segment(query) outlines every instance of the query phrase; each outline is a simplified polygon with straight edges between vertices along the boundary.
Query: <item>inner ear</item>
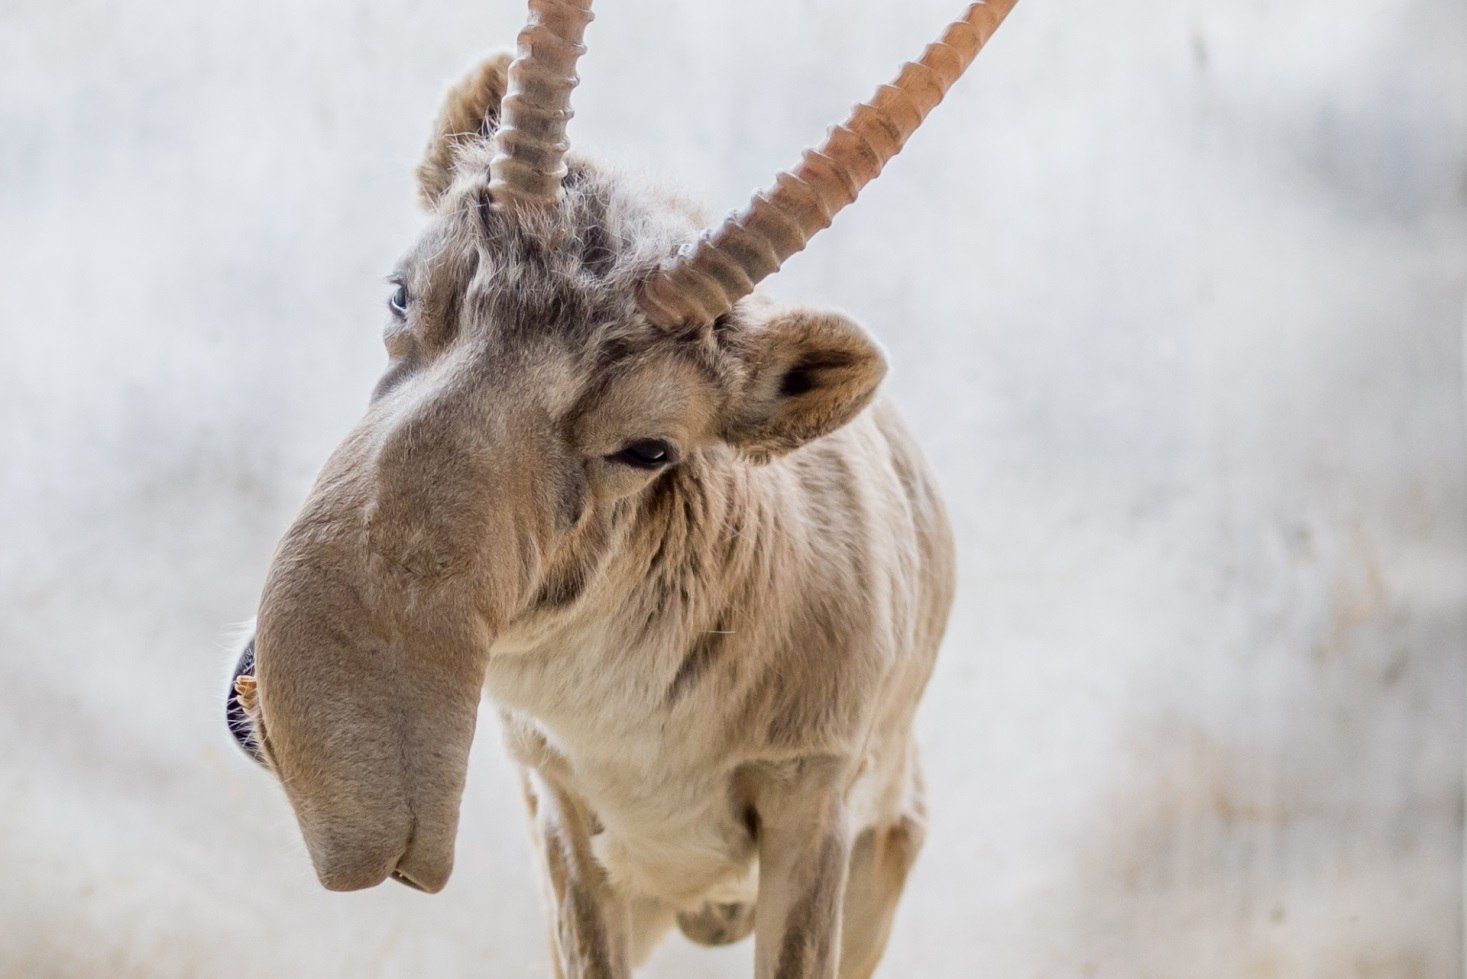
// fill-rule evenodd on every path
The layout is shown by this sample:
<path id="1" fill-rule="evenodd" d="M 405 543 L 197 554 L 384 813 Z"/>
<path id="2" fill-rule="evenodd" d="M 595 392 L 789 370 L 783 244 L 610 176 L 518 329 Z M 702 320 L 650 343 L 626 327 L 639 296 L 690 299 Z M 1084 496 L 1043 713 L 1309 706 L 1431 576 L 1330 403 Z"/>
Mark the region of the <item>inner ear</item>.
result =
<path id="1" fill-rule="evenodd" d="M 758 462 L 787 453 L 848 423 L 871 402 L 888 366 L 880 348 L 856 322 L 840 312 L 802 308 L 777 311 L 753 322 L 738 325 L 725 339 L 728 348 L 746 367 L 745 379 L 729 407 L 723 431 L 724 439 Z"/>
<path id="2" fill-rule="evenodd" d="M 500 52 L 489 56 L 448 91 L 423 158 L 417 170 L 420 201 L 426 209 L 432 210 L 452 181 L 455 162 L 461 147 L 491 137 L 499 124 L 502 100 L 507 89 L 509 66 L 514 56 L 508 52 Z"/>

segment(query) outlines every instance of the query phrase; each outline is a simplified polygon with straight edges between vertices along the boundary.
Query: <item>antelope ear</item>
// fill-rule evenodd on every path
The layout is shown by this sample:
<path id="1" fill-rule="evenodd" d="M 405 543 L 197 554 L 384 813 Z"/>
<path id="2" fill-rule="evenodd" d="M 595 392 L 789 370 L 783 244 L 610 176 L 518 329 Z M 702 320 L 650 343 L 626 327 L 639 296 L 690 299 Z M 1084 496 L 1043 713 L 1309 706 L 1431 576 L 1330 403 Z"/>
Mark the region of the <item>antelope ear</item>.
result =
<path id="1" fill-rule="evenodd" d="M 763 462 L 791 451 L 848 423 L 870 403 L 888 367 L 882 350 L 854 320 L 836 311 L 801 309 L 775 311 L 758 321 L 733 326 L 725 347 L 745 364 L 746 374 L 743 385 L 733 397 L 722 435 L 726 440 L 756 462 Z"/>
<path id="2" fill-rule="evenodd" d="M 431 211 L 452 181 L 455 161 L 460 147 L 491 136 L 499 124 L 501 103 L 507 88 L 508 68 L 514 56 L 508 52 L 498 52 L 484 60 L 448 92 L 423 159 L 417 170 L 420 203 Z"/>

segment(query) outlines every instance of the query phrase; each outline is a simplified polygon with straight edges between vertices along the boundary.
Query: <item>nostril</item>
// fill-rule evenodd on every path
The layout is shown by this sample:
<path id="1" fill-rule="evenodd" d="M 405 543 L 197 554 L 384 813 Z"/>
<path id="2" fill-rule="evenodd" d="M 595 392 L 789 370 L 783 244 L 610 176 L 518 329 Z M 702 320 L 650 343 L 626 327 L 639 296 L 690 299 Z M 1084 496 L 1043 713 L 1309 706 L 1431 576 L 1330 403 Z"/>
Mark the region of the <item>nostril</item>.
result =
<path id="1" fill-rule="evenodd" d="M 241 686 L 247 687 L 253 680 L 255 670 L 254 655 L 254 640 L 250 639 L 236 666 L 226 700 L 226 721 L 231 734 L 238 745 L 257 762 L 263 763 L 262 753 L 256 735 L 254 723 L 251 718 L 246 704 L 241 699 Z M 242 685 L 241 678 L 246 678 L 247 682 Z"/>
<path id="2" fill-rule="evenodd" d="M 238 694 L 231 690 L 226 712 L 226 719 L 230 732 L 237 744 L 253 758 L 260 761 L 260 752 L 253 728 L 253 723 L 239 701 Z"/>

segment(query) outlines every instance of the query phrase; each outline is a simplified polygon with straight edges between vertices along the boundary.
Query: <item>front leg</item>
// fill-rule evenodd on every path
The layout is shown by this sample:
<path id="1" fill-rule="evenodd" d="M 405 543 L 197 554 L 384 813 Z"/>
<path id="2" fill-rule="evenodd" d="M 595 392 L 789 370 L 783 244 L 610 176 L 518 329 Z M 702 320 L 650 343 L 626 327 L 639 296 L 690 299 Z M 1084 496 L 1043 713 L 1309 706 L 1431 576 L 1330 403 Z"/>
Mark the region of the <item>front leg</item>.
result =
<path id="1" fill-rule="evenodd" d="M 592 815 L 570 793 L 532 772 L 525 772 L 523 783 L 538 844 L 545 860 L 550 908 L 552 953 L 558 979 L 627 979 L 630 975 L 629 950 L 630 919 L 627 901 L 614 893 L 591 851 Z"/>
<path id="2" fill-rule="evenodd" d="M 777 766 L 758 777 L 753 808 L 758 818 L 759 883 L 755 917 L 756 979 L 833 979 L 837 976 L 843 899 L 849 862 L 850 838 L 841 791 L 843 765 L 824 759 Z"/>

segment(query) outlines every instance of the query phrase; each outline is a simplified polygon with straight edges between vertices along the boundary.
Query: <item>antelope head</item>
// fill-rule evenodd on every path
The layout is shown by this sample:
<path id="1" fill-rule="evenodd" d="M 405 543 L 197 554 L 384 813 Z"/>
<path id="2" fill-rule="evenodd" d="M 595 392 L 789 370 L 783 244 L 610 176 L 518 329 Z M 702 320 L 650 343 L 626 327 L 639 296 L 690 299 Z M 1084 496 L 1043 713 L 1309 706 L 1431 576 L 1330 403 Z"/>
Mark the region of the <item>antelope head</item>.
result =
<path id="1" fill-rule="evenodd" d="M 591 0 L 533 0 L 516 56 L 491 57 L 450 92 L 417 175 L 429 225 L 395 270 L 384 336 L 390 363 L 363 418 L 331 456 L 273 558 L 258 610 L 257 630 L 236 668 L 228 708 L 236 738 L 281 779 L 322 884 L 341 891 L 372 886 L 390 876 L 428 892 L 443 887 L 451 871 L 460 797 L 487 664 L 503 636 L 573 605 L 658 487 L 684 467 L 761 465 L 843 425 L 869 403 L 885 370 L 883 354 L 859 326 L 839 312 L 780 308 L 755 298 L 754 287 L 834 217 L 901 147 L 994 30 L 1014 0 L 975 4 L 935 44 L 744 209 L 707 232 L 694 211 L 567 154 L 565 126 Z"/>

